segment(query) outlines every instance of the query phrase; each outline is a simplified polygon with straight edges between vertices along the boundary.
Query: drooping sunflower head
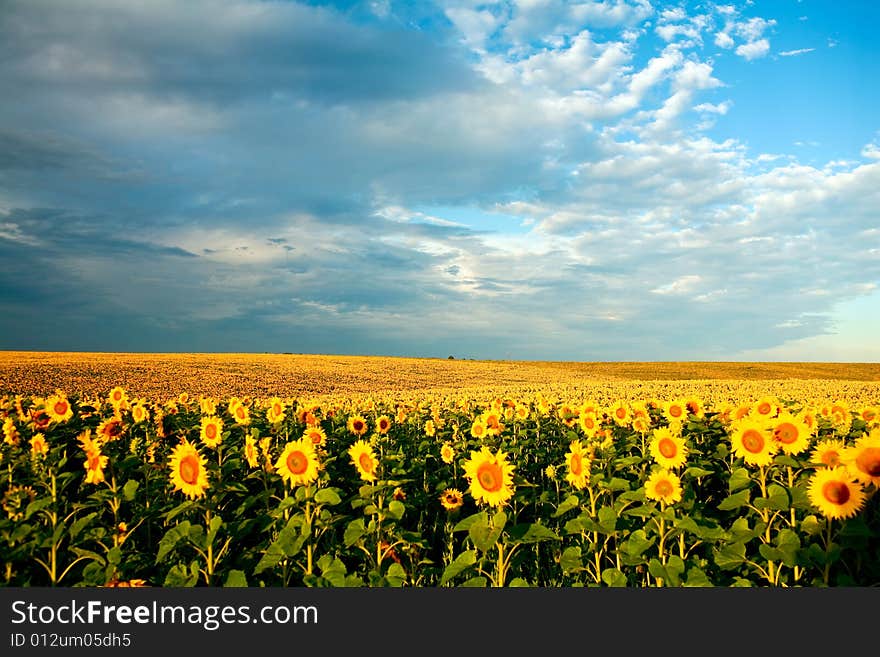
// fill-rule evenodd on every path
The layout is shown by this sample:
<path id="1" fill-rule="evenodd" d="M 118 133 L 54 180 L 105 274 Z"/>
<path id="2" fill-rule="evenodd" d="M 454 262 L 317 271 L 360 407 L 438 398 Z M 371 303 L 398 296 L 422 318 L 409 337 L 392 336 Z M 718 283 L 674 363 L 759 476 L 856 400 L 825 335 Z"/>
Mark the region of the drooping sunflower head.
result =
<path id="1" fill-rule="evenodd" d="M 179 490 L 186 496 L 193 499 L 204 496 L 208 487 L 208 480 L 205 460 L 195 447 L 185 439 L 173 449 L 169 459 L 169 467 L 171 471 L 170 478 L 174 490 Z"/>
<path id="2" fill-rule="evenodd" d="M 756 466 L 770 465 L 778 449 L 778 444 L 774 439 L 766 421 L 748 417 L 734 423 L 731 427 L 731 440 L 734 456 L 743 458 L 746 464 Z"/>
<path id="3" fill-rule="evenodd" d="M 682 500 L 682 491 L 680 480 L 677 475 L 665 469 L 656 469 L 648 478 L 645 484 L 645 494 L 646 498 L 658 501 L 664 504 L 672 504 Z"/>
<path id="4" fill-rule="evenodd" d="M 811 435 L 810 428 L 797 417 L 786 411 L 781 411 L 777 417 L 772 419 L 772 425 L 773 436 L 779 447 L 785 453 L 791 455 L 798 454 L 808 449 Z"/>
<path id="5" fill-rule="evenodd" d="M 12 417 L 10 416 L 4 419 L 3 427 L 4 441 L 5 443 L 13 446 L 18 445 L 20 436 L 14 421 Z"/>
<path id="6" fill-rule="evenodd" d="M 243 451 L 246 460 L 250 468 L 255 468 L 259 466 L 259 452 L 256 439 L 249 435 L 246 436 Z"/>
<path id="7" fill-rule="evenodd" d="M 569 450 L 565 457 L 566 471 L 566 481 L 577 489 L 583 489 L 588 485 L 591 471 L 591 457 L 580 440 L 573 440 L 570 444 Z"/>
<path id="8" fill-rule="evenodd" d="M 503 505 L 512 497 L 514 492 L 513 481 L 514 466 L 508 462 L 506 453 L 499 451 L 493 454 L 488 447 L 483 446 L 480 451 L 473 451 L 469 460 L 464 463 L 464 472 L 470 483 L 469 489 L 472 496 L 479 502 L 483 502 L 493 507 Z"/>
<path id="9" fill-rule="evenodd" d="M 86 473 L 85 483 L 90 484 L 98 484 L 105 481 L 104 470 L 109 460 L 108 456 L 101 454 L 100 449 L 90 449 L 86 451 L 86 459 L 84 466 Z"/>
<path id="10" fill-rule="evenodd" d="M 463 505 L 463 494 L 459 491 L 457 489 L 447 488 L 441 495 L 439 499 L 443 508 L 450 512 L 457 510 Z"/>
<path id="11" fill-rule="evenodd" d="M 119 438 L 124 432 L 124 426 L 122 418 L 117 416 L 113 416 L 101 422 L 98 426 L 96 430 L 100 440 L 105 443 L 113 441 Z"/>
<path id="12" fill-rule="evenodd" d="M 689 414 L 699 419 L 705 418 L 705 410 L 703 401 L 699 397 L 693 396 L 689 396 L 684 401 L 685 407 Z"/>
<path id="13" fill-rule="evenodd" d="M 286 482 L 292 486 L 308 484 L 317 479 L 319 472 L 319 462 L 311 440 L 301 439 L 296 441 L 288 442 L 275 463 L 275 470 L 282 478 Z"/>
<path id="14" fill-rule="evenodd" d="M 222 440 L 222 436 L 223 426 L 222 419 L 216 416 L 201 417 L 200 439 L 205 445 L 212 449 L 216 448 Z"/>
<path id="15" fill-rule="evenodd" d="M 347 427 L 350 432 L 359 437 L 364 435 L 368 429 L 368 425 L 366 419 L 361 415 L 356 413 L 350 416 L 347 423 Z"/>
<path id="16" fill-rule="evenodd" d="M 667 427 L 660 427 L 655 429 L 649 446 L 649 452 L 656 462 L 662 467 L 668 469 L 676 469 L 683 466 L 686 461 L 688 450 L 684 438 L 674 433 Z"/>
<path id="17" fill-rule="evenodd" d="M 808 489 L 808 495 L 812 504 L 826 517 L 831 519 L 846 518 L 853 516 L 863 507 L 866 497 L 861 486 L 846 467 L 840 466 L 833 468 L 821 468 L 811 477 Z"/>
<path id="18" fill-rule="evenodd" d="M 348 449 L 348 453 L 362 480 L 370 482 L 375 481 L 377 477 L 377 473 L 379 464 L 377 460 L 370 444 L 364 440 L 358 440 Z"/>
<path id="19" fill-rule="evenodd" d="M 37 492 L 33 487 L 20 485 L 11 485 L 4 494 L 2 500 L 2 507 L 11 521 L 16 521 L 23 518 L 28 505 L 36 498 Z"/>
<path id="20" fill-rule="evenodd" d="M 859 438 L 853 446 L 845 448 L 841 456 L 841 461 L 858 481 L 865 485 L 872 484 L 876 487 L 880 487 L 880 429 L 873 429 L 870 433 Z"/>

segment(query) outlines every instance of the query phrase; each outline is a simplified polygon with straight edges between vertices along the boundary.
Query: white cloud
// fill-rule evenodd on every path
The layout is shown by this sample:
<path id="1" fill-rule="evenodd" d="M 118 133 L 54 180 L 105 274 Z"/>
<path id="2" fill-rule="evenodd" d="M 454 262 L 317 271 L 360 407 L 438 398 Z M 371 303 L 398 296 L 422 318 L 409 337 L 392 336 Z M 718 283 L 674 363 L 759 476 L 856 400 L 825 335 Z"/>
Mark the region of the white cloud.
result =
<path id="1" fill-rule="evenodd" d="M 732 106 L 734 102 L 727 100 L 719 104 L 703 103 L 694 107 L 695 111 L 721 115 L 726 115 Z"/>
<path id="2" fill-rule="evenodd" d="M 861 151 L 861 156 L 872 159 L 880 159 L 880 147 L 875 143 L 868 143 Z"/>
<path id="3" fill-rule="evenodd" d="M 786 51 L 779 52 L 779 55 L 784 57 L 801 55 L 806 53 L 813 52 L 816 48 L 801 48 L 803 49 L 798 49 Z"/>
<path id="4" fill-rule="evenodd" d="M 719 47 L 723 48 L 728 49 L 732 48 L 735 44 L 734 40 L 730 36 L 727 32 L 717 32 L 715 36 L 715 44 Z"/>
<path id="5" fill-rule="evenodd" d="M 766 56 L 770 48 L 769 41 L 766 39 L 759 39 L 761 40 L 746 43 L 737 47 L 735 53 L 750 61 L 756 59 Z"/>

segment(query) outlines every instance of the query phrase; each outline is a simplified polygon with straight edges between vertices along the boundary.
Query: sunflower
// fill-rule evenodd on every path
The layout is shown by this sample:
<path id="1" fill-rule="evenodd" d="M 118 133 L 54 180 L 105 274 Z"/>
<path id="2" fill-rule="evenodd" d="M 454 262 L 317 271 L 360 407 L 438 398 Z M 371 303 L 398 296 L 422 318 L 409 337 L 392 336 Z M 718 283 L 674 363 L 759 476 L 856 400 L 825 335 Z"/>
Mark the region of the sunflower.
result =
<path id="1" fill-rule="evenodd" d="M 45 404 L 45 410 L 51 420 L 61 423 L 69 419 L 74 415 L 70 404 L 66 397 L 59 390 L 55 394 L 47 398 Z"/>
<path id="2" fill-rule="evenodd" d="M 359 437 L 364 435 L 368 429 L 368 425 L 366 420 L 361 414 L 355 414 L 350 416 L 347 423 L 347 427 L 350 432 Z"/>
<path id="3" fill-rule="evenodd" d="M 632 420 L 632 412 L 629 405 L 624 400 L 619 400 L 609 408 L 609 415 L 613 418 L 614 422 L 620 426 L 628 426 Z"/>
<path id="4" fill-rule="evenodd" d="M 245 437 L 244 454 L 246 461 L 251 468 L 259 467 L 258 448 L 256 439 L 249 435 Z"/>
<path id="5" fill-rule="evenodd" d="M 818 424 L 816 412 L 812 409 L 802 409 L 796 416 L 802 423 L 808 427 L 811 435 L 816 435 L 818 431 Z"/>
<path id="6" fill-rule="evenodd" d="M 108 397 L 108 402 L 117 410 L 125 408 L 128 401 L 127 393 L 122 387 L 117 386 L 110 390 Z"/>
<path id="7" fill-rule="evenodd" d="M 259 440 L 259 446 L 264 458 L 265 463 L 264 467 L 267 472 L 273 472 L 274 468 L 272 464 L 271 453 L 271 448 L 272 436 L 266 436 Z"/>
<path id="8" fill-rule="evenodd" d="M 115 440 L 123 434 L 124 430 L 124 425 L 122 419 L 116 415 L 101 422 L 98 426 L 96 430 L 99 442 L 106 443 Z"/>
<path id="9" fill-rule="evenodd" d="M 228 405 L 228 411 L 235 422 L 239 425 L 245 426 L 250 424 L 250 413 L 249 409 L 242 401 L 237 398 L 233 398 Z"/>
<path id="10" fill-rule="evenodd" d="M 671 504 L 682 500 L 682 491 L 680 480 L 676 474 L 664 469 L 657 469 L 650 475 L 645 484 L 645 494 L 648 499 L 659 501 L 664 504 Z"/>
<path id="11" fill-rule="evenodd" d="M 216 414 L 217 402 L 215 399 L 208 397 L 199 397 L 199 406 L 201 414 L 211 416 Z"/>
<path id="12" fill-rule="evenodd" d="M 425 422 L 424 431 L 426 436 L 431 437 L 435 436 L 436 430 L 434 421 L 429 419 Z"/>
<path id="13" fill-rule="evenodd" d="M 734 455 L 743 458 L 746 464 L 757 466 L 769 465 L 778 449 L 778 445 L 764 421 L 746 418 L 735 423 L 732 427 L 731 441 Z"/>
<path id="14" fill-rule="evenodd" d="M 778 401 L 776 398 L 769 396 L 765 396 L 753 405 L 750 414 L 754 417 L 768 419 L 776 416 L 780 409 Z"/>
<path id="15" fill-rule="evenodd" d="M 471 457 L 464 465 L 465 476 L 469 479 L 471 495 L 478 501 L 482 501 L 492 506 L 503 505 L 513 494 L 512 476 L 515 468 L 507 460 L 507 455 L 499 450 L 495 455 L 486 447 L 482 447 L 479 452 L 475 451 L 471 452 Z"/>
<path id="16" fill-rule="evenodd" d="M 844 441 L 837 439 L 827 439 L 817 443 L 811 453 L 810 462 L 832 468 L 841 465 L 841 457 L 846 447 Z"/>
<path id="17" fill-rule="evenodd" d="M 683 420 L 687 418 L 688 411 L 684 401 L 682 400 L 676 399 L 663 404 L 663 413 L 667 420 L 670 421 Z"/>
<path id="18" fill-rule="evenodd" d="M 326 444 L 326 432 L 319 426 L 308 426 L 303 433 L 302 438 L 307 440 L 315 447 L 324 447 Z"/>
<path id="19" fill-rule="evenodd" d="M 833 468 L 824 468 L 819 470 L 811 477 L 808 489 L 808 495 L 813 506 L 817 507 L 824 516 L 831 519 L 848 518 L 856 514 L 864 505 L 866 497 L 862 488 L 846 467 L 840 466 Z"/>
<path id="20" fill-rule="evenodd" d="M 595 437 L 600 427 L 600 423 L 597 418 L 594 412 L 582 412 L 578 419 L 578 425 L 585 435 L 589 438 Z"/>
<path id="21" fill-rule="evenodd" d="M 18 444 L 20 437 L 14 421 L 11 417 L 7 417 L 4 421 L 3 427 L 4 441 L 7 444 L 14 446 Z"/>
<path id="22" fill-rule="evenodd" d="M 852 447 L 847 447 L 841 456 L 841 461 L 849 470 L 852 475 L 861 483 L 865 485 L 872 484 L 876 487 L 880 487 L 880 429 L 874 429 L 870 433 L 859 438 Z"/>
<path id="23" fill-rule="evenodd" d="M 686 398 L 684 403 L 688 413 L 698 419 L 701 419 L 705 417 L 704 405 L 701 399 L 693 396 Z"/>
<path id="24" fill-rule="evenodd" d="M 358 440 L 348 449 L 348 453 L 362 480 L 371 482 L 376 480 L 376 474 L 378 463 L 369 443 L 363 440 Z"/>
<path id="25" fill-rule="evenodd" d="M 387 415 L 383 415 L 376 419 L 376 430 L 379 434 L 383 435 L 387 434 L 391 427 L 391 419 Z"/>
<path id="26" fill-rule="evenodd" d="M 504 426 L 501 421 L 501 414 L 499 410 L 491 409 L 483 414 L 483 420 L 486 430 L 486 435 L 496 436 L 500 435 L 504 430 Z"/>
<path id="27" fill-rule="evenodd" d="M 449 489 L 444 490 L 439 499 L 442 506 L 448 511 L 454 511 L 460 508 L 463 504 L 463 494 L 456 489 L 447 488 Z"/>
<path id="28" fill-rule="evenodd" d="M 279 423 L 284 419 L 285 405 L 279 397 L 272 397 L 269 401 L 266 417 L 269 424 L 275 424 Z"/>
<path id="29" fill-rule="evenodd" d="M 21 520 L 24 516 L 28 505 L 36 498 L 37 492 L 33 487 L 21 485 L 11 485 L 4 494 L 2 500 L 2 507 L 11 521 Z"/>
<path id="30" fill-rule="evenodd" d="M 791 455 L 798 454 L 806 450 L 809 446 L 810 428 L 788 411 L 781 411 L 777 417 L 772 420 L 772 426 L 773 436 L 779 447 L 785 453 Z"/>
<path id="31" fill-rule="evenodd" d="M 514 414 L 515 419 L 521 421 L 527 420 L 530 414 L 530 408 L 527 404 L 521 403 L 517 403 L 515 407 Z"/>
<path id="32" fill-rule="evenodd" d="M 208 481 L 205 460 L 193 445 L 185 439 L 173 449 L 169 459 L 169 466 L 171 470 L 170 480 L 173 485 L 173 490 L 179 490 L 186 496 L 190 498 L 196 498 L 204 496 L 208 485 Z"/>
<path id="33" fill-rule="evenodd" d="M 149 413 L 146 408 L 142 403 L 137 403 L 131 407 L 132 422 L 136 424 L 146 421 L 149 417 Z"/>
<path id="34" fill-rule="evenodd" d="M 101 454 L 100 448 L 86 449 L 86 460 L 84 464 L 87 473 L 85 483 L 90 484 L 99 484 L 105 480 L 103 469 L 105 468 L 109 460 L 107 456 Z"/>
<path id="35" fill-rule="evenodd" d="M 589 481 L 591 460 L 589 455 L 584 449 L 582 442 L 579 440 L 573 440 L 570 444 L 569 450 L 565 457 L 567 470 L 566 481 L 572 485 L 575 489 L 582 489 L 586 487 Z"/>
<path id="36" fill-rule="evenodd" d="M 445 463 L 450 464 L 453 462 L 455 454 L 454 450 L 450 442 L 444 442 L 441 448 L 440 452 L 441 460 Z"/>
<path id="37" fill-rule="evenodd" d="M 876 424 L 880 419 L 880 409 L 876 406 L 865 406 L 858 413 L 860 419 L 861 419 L 869 426 Z"/>
<path id="38" fill-rule="evenodd" d="M 201 418 L 200 440 L 207 446 L 212 449 L 216 448 L 222 440 L 223 423 L 219 417 L 215 416 Z"/>
<path id="39" fill-rule="evenodd" d="M 666 427 L 661 427 L 654 430 L 652 439 L 649 446 L 649 452 L 656 462 L 662 467 L 668 469 L 677 469 L 685 464 L 688 452 L 688 449 L 685 443 L 685 439 L 675 434 Z"/>
<path id="40" fill-rule="evenodd" d="M 481 418 L 476 418 L 473 422 L 470 429 L 470 435 L 475 438 L 479 439 L 484 437 L 487 433 L 485 424 Z"/>
<path id="41" fill-rule="evenodd" d="M 275 468 L 284 481 L 292 486 L 308 484 L 318 478 L 319 466 L 317 456 L 311 441 L 305 439 L 301 439 L 296 441 L 288 442 L 275 464 Z"/>
<path id="42" fill-rule="evenodd" d="M 31 439 L 31 454 L 34 456 L 45 456 L 50 449 L 43 433 L 35 433 Z"/>

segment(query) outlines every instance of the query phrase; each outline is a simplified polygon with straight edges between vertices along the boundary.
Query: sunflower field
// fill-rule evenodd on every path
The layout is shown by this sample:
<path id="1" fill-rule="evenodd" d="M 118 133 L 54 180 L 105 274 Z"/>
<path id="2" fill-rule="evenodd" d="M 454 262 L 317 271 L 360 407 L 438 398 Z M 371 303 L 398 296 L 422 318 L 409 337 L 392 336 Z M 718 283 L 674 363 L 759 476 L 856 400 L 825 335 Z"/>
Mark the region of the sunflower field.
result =
<path id="1" fill-rule="evenodd" d="M 3 441 L 0 445 L 0 582 L 7 586 L 69 586 L 436 587 L 875 586 L 880 584 L 880 512 L 880 414 L 875 399 L 815 401 L 769 395 L 709 402 L 692 395 L 663 398 L 633 395 L 600 401 L 535 392 L 516 396 L 449 394 L 322 399 L 177 396 L 164 399 L 136 398 L 119 386 L 100 395 L 0 396 Z"/>

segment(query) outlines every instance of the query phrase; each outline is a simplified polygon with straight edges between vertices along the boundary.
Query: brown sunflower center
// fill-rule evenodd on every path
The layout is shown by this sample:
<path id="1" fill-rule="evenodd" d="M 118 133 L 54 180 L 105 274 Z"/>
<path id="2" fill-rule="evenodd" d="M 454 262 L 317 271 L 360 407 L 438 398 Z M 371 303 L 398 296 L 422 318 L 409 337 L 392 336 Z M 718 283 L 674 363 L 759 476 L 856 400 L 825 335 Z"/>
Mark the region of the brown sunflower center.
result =
<path id="1" fill-rule="evenodd" d="M 358 420 L 354 421 L 353 426 L 355 432 L 359 432 L 363 431 L 364 425 L 362 421 Z"/>
<path id="2" fill-rule="evenodd" d="M 662 497 L 667 497 L 673 493 L 673 487 L 671 482 L 667 479 L 660 479 L 655 485 L 655 490 L 658 495 Z"/>
<path id="3" fill-rule="evenodd" d="M 743 447 L 748 451 L 755 454 L 759 453 L 763 450 L 765 443 L 764 437 L 757 430 L 749 429 L 744 432 L 742 438 Z"/>
<path id="4" fill-rule="evenodd" d="M 313 445 L 314 444 L 319 444 L 321 441 L 322 437 L 320 433 L 316 431 L 313 431 L 309 433 L 309 437 Z"/>
<path id="5" fill-rule="evenodd" d="M 583 470 L 582 458 L 580 454 L 574 453 L 571 457 L 571 461 L 570 468 L 571 474 L 575 476 L 580 476 Z"/>
<path id="6" fill-rule="evenodd" d="M 58 415 L 64 415 L 68 409 L 68 405 L 66 401 L 60 400 L 55 403 L 53 408 L 54 412 Z"/>
<path id="7" fill-rule="evenodd" d="M 308 464 L 308 458 L 302 451 L 294 450 L 287 456 L 286 463 L 287 467 L 292 474 L 297 475 L 301 475 L 307 470 Z"/>
<path id="8" fill-rule="evenodd" d="M 181 459 L 179 470 L 180 477 L 187 485 L 195 485 L 198 479 L 200 465 L 197 458 L 195 455 L 190 454 Z"/>
<path id="9" fill-rule="evenodd" d="M 674 441 L 668 438 L 662 438 L 658 444 L 658 449 L 661 455 L 665 458 L 672 458 L 676 456 L 678 450 Z"/>
<path id="10" fill-rule="evenodd" d="M 246 412 L 244 407 L 242 406 L 237 406 L 235 410 L 235 413 L 236 417 L 240 418 L 244 418 Z"/>
<path id="11" fill-rule="evenodd" d="M 359 457 L 359 464 L 363 471 L 370 473 L 373 471 L 374 465 L 373 460 L 370 455 L 366 453 L 362 453 Z"/>
<path id="12" fill-rule="evenodd" d="M 206 437 L 210 440 L 214 440 L 217 435 L 217 428 L 215 424 L 207 424 L 205 428 L 205 433 Z"/>
<path id="13" fill-rule="evenodd" d="M 834 467 L 840 464 L 840 457 L 839 452 L 833 449 L 825 450 L 821 455 L 821 461 L 826 465 L 830 467 Z"/>
<path id="14" fill-rule="evenodd" d="M 832 504 L 841 505 L 846 504 L 850 497 L 850 490 L 846 483 L 839 481 L 827 481 L 822 488 L 822 494 L 825 499 Z"/>
<path id="15" fill-rule="evenodd" d="M 880 447 L 869 447 L 861 450 L 855 461 L 858 468 L 872 477 L 880 477 Z"/>
<path id="16" fill-rule="evenodd" d="M 477 478 L 483 489 L 489 492 L 495 492 L 501 489 L 503 481 L 501 468 L 498 464 L 492 463 L 484 463 L 479 466 L 477 473 Z"/>
<path id="17" fill-rule="evenodd" d="M 787 444 L 792 444 L 798 439 L 798 430 L 794 425 L 788 422 L 785 422 L 776 427 L 775 432 L 775 436 L 778 441 Z"/>

